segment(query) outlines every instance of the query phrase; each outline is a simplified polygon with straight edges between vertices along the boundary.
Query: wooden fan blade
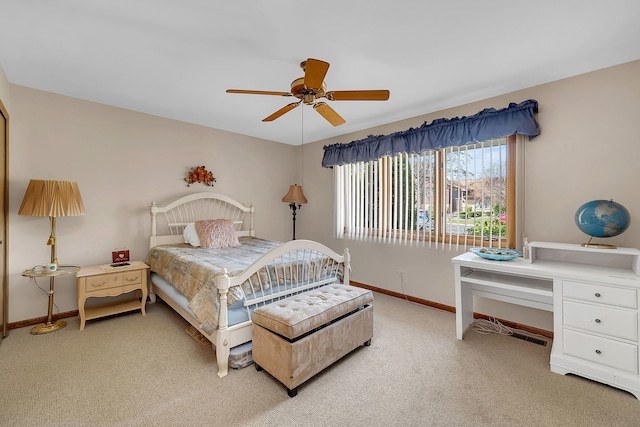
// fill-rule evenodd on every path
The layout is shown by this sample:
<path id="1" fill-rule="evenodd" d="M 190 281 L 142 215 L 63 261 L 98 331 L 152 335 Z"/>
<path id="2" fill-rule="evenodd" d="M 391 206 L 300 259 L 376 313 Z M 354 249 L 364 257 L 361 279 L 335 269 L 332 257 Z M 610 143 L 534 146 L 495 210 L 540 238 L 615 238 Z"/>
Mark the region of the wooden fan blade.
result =
<path id="1" fill-rule="evenodd" d="M 293 96 L 291 93 L 287 92 L 267 91 L 249 90 L 231 89 L 227 89 L 225 93 L 247 94 L 269 95 L 288 96 Z"/>
<path id="2" fill-rule="evenodd" d="M 268 122 L 272 121 L 276 119 L 295 108 L 302 102 L 300 101 L 298 102 L 291 103 L 280 109 L 274 113 L 262 120 L 264 122 Z"/>
<path id="3" fill-rule="evenodd" d="M 390 94 L 389 90 L 355 90 L 353 91 L 330 91 L 325 94 L 326 98 L 333 101 L 353 100 L 372 101 L 378 100 L 385 101 L 389 99 Z"/>
<path id="4" fill-rule="evenodd" d="M 319 89 L 322 85 L 325 76 L 329 68 L 330 64 L 326 62 L 311 58 L 306 59 L 304 83 L 307 88 L 314 89 Z"/>
<path id="5" fill-rule="evenodd" d="M 318 102 L 312 107 L 329 122 L 334 126 L 338 126 L 344 124 L 346 121 L 334 110 L 327 104 L 323 102 Z"/>

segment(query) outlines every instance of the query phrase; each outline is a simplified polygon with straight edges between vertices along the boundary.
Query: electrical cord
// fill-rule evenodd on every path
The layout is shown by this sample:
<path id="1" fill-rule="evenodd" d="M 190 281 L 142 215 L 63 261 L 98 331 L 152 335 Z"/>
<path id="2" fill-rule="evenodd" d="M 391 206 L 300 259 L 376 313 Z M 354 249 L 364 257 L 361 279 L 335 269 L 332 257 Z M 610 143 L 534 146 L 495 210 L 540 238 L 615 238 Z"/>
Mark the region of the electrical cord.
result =
<path id="1" fill-rule="evenodd" d="M 29 269 L 24 272 L 29 272 L 34 274 L 38 274 L 45 273 L 48 271 L 48 266 L 42 265 L 37 265 Z"/>
<path id="2" fill-rule="evenodd" d="M 513 335 L 514 330 L 504 325 L 496 319 L 492 317 L 488 319 L 478 319 L 473 322 L 472 329 L 477 332 L 481 334 L 485 334 L 494 333 L 504 335 Z"/>
<path id="3" fill-rule="evenodd" d="M 535 338 L 540 339 L 546 342 L 548 338 L 544 336 L 519 329 L 507 327 L 498 320 L 493 317 L 489 317 L 489 319 L 476 319 L 472 325 L 472 330 L 481 334 L 485 334 L 494 333 L 504 335 L 514 335 L 515 333 Z"/>
<path id="4" fill-rule="evenodd" d="M 42 292 L 48 296 L 49 296 L 49 291 L 41 287 L 38 283 L 35 277 L 32 278 L 32 279 L 34 283 Z M 57 306 L 54 301 L 53 306 L 55 307 L 56 313 L 57 314 L 61 313 L 60 312 L 60 310 L 58 306 Z M 33 268 L 35 269 L 37 266 Z"/>
<path id="5" fill-rule="evenodd" d="M 398 271 L 398 275 L 400 276 L 400 285 L 402 293 L 403 296 L 406 301 L 412 302 L 414 302 L 409 300 L 405 291 L 404 286 L 404 273 L 400 271 Z"/>
<path id="6" fill-rule="evenodd" d="M 400 277 L 400 284 L 402 297 L 408 302 L 415 305 L 425 308 L 436 309 L 434 308 L 429 306 L 409 299 L 406 292 L 405 293 L 404 282 L 404 272 L 400 271 L 397 272 Z"/>

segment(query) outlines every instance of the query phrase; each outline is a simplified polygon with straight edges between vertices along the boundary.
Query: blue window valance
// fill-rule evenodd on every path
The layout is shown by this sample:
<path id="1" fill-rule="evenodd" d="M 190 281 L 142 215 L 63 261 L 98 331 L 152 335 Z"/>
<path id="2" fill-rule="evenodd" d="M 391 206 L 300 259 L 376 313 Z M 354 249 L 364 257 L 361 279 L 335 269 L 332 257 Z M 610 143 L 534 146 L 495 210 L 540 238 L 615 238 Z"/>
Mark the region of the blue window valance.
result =
<path id="1" fill-rule="evenodd" d="M 429 124 L 425 122 L 422 126 L 386 135 L 371 135 L 364 139 L 344 144 L 333 144 L 324 147 L 324 154 L 322 166 L 330 168 L 335 166 L 378 159 L 388 155 L 392 156 L 401 153 L 417 154 L 427 150 L 438 150 L 453 146 L 459 146 L 477 143 L 514 134 L 528 135 L 530 140 L 540 134 L 539 126 L 534 118 L 534 113 L 538 113 L 538 103 L 534 100 L 528 100 L 518 104 L 510 103 L 508 107 L 498 110 L 489 107 L 472 116 L 448 119 L 437 119 Z"/>

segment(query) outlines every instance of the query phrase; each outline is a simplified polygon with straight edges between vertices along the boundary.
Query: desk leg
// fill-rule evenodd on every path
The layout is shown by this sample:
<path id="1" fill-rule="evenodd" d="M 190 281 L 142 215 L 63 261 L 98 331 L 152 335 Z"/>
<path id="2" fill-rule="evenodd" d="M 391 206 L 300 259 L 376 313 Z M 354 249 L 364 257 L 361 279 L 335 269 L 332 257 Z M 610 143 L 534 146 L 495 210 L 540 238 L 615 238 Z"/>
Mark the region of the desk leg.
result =
<path id="1" fill-rule="evenodd" d="M 460 266 L 455 266 L 455 287 L 456 309 L 456 338 L 462 341 L 465 330 L 473 321 L 473 293 L 468 284 L 461 282 L 461 275 Z"/>

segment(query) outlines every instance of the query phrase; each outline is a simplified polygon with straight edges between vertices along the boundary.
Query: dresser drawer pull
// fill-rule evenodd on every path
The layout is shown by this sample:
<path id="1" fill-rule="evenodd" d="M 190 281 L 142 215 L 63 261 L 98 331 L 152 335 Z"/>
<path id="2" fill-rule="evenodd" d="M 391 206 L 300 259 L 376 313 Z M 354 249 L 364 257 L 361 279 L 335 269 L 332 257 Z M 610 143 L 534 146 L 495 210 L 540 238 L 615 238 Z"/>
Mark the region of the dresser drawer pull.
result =
<path id="1" fill-rule="evenodd" d="M 601 350 L 597 349 L 595 351 L 596 354 L 600 355 L 602 353 Z"/>
<path id="2" fill-rule="evenodd" d="M 597 323 L 601 323 L 601 319 L 596 318 L 595 321 Z"/>
<path id="3" fill-rule="evenodd" d="M 597 296 L 598 298 L 602 296 L 601 295 L 599 292 L 597 292 L 594 294 L 596 298 Z"/>
<path id="4" fill-rule="evenodd" d="M 107 283 L 108 282 L 104 281 L 100 283 L 95 283 L 95 282 L 91 284 L 94 287 L 100 287 L 106 285 Z"/>

